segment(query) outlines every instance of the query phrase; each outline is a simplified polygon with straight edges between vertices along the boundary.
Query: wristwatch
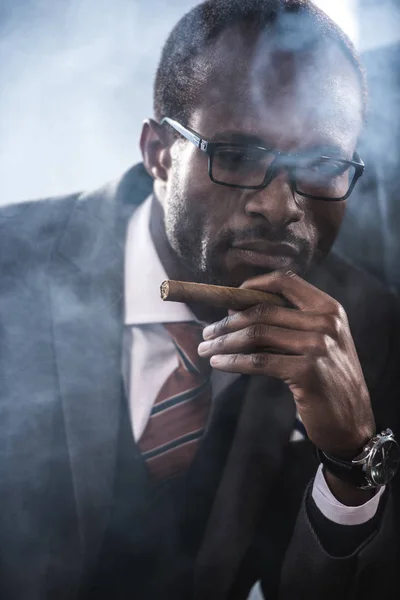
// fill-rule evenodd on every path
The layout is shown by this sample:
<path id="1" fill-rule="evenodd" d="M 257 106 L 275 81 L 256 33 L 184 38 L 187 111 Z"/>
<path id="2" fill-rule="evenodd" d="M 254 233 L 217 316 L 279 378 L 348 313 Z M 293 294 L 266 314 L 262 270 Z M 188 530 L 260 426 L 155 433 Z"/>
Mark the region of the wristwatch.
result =
<path id="1" fill-rule="evenodd" d="M 317 455 L 321 463 L 334 475 L 340 479 L 354 485 L 359 488 L 364 489 L 379 488 L 389 483 L 395 475 L 400 464 L 400 448 L 391 429 L 386 429 L 373 437 L 370 441 L 366 443 L 359 455 L 348 461 L 334 457 L 325 453 L 317 448 Z"/>

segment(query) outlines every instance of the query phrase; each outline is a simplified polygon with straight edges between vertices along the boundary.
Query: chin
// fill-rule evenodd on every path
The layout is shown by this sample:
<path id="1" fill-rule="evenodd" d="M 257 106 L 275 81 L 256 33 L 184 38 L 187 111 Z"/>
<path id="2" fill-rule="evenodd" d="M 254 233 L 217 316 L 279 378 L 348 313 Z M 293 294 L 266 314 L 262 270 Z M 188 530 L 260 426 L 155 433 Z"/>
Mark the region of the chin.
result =
<path id="1" fill-rule="evenodd" d="M 210 261 L 199 270 L 197 276 L 197 281 L 202 283 L 235 287 L 239 287 L 247 280 L 281 270 L 290 270 L 303 277 L 309 269 L 314 258 L 311 254 L 304 252 L 289 261 L 283 266 L 271 266 L 252 264 L 240 261 L 233 261 L 229 254 L 220 255 L 218 263 L 214 254 L 214 261 Z"/>
<path id="2" fill-rule="evenodd" d="M 239 287 L 246 281 L 258 276 L 267 274 L 274 271 L 273 269 L 262 269 L 258 267 L 247 267 L 246 268 L 226 269 L 215 269 L 208 271 L 207 278 L 203 278 L 203 283 L 233 287 Z"/>

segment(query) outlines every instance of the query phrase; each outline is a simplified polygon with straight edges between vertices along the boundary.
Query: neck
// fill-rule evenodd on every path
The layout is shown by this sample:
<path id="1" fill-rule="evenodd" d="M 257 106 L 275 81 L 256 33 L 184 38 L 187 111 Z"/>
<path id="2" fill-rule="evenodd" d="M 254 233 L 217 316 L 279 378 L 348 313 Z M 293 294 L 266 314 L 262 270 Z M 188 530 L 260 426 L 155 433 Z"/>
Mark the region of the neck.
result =
<path id="1" fill-rule="evenodd" d="M 199 282 L 198 278 L 184 265 L 169 243 L 165 228 L 164 214 L 161 204 L 157 198 L 153 195 L 150 222 L 150 233 L 159 258 L 169 279 L 190 282 Z M 193 303 L 188 306 L 199 320 L 207 323 L 211 323 L 221 319 L 227 314 L 226 310 L 212 307 L 202 304 Z"/>

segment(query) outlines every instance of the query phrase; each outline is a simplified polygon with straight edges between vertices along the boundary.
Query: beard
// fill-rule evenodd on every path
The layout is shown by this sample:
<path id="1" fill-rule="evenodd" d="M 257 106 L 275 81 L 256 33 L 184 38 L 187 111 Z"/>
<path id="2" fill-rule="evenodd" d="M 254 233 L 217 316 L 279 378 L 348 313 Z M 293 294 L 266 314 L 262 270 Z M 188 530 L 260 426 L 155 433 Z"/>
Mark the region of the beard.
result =
<path id="1" fill-rule="evenodd" d="M 168 241 L 184 270 L 186 279 L 200 283 L 238 287 L 246 280 L 273 271 L 254 265 L 243 265 L 239 268 L 228 269 L 226 263 L 226 256 L 234 243 L 242 240 L 257 239 L 263 239 L 273 242 L 292 245 L 298 250 L 289 268 L 301 276 L 305 274 L 319 254 L 308 240 L 299 237 L 287 229 L 273 231 L 268 226 L 259 224 L 252 227 L 237 229 L 222 228 L 217 229 L 208 215 L 199 210 L 193 210 L 189 203 L 184 202 L 176 193 L 170 200 L 165 216 L 165 227 Z"/>

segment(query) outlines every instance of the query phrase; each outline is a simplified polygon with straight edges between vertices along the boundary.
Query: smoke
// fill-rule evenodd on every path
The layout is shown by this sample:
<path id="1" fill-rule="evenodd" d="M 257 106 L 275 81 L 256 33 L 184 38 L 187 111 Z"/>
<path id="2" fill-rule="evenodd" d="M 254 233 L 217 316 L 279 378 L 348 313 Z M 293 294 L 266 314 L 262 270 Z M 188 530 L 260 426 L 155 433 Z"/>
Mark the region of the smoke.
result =
<path id="1" fill-rule="evenodd" d="M 3 0 L 0 16 L 0 58 L 2 66 L 0 77 L 0 204 L 91 188 L 117 176 L 140 158 L 138 143 L 142 120 L 152 113 L 152 83 L 161 47 L 169 32 L 180 16 L 198 2 L 189 0 L 154 0 L 147 2 L 133 0 Z M 319 4 L 339 19 L 351 35 L 355 35 L 351 1 L 331 2 L 320 0 Z"/>
<path id="2" fill-rule="evenodd" d="M 98 185 L 118 175 L 139 158 L 138 141 L 142 120 L 152 112 L 152 82 L 161 47 L 169 31 L 182 13 L 194 4 L 190 2 L 158 0 L 148 3 L 135 0 L 6 0 L 0 20 L 0 58 L 2 66 L 0 77 L 0 175 L 1 187 L 0 204 L 23 199 L 62 193 Z"/>

